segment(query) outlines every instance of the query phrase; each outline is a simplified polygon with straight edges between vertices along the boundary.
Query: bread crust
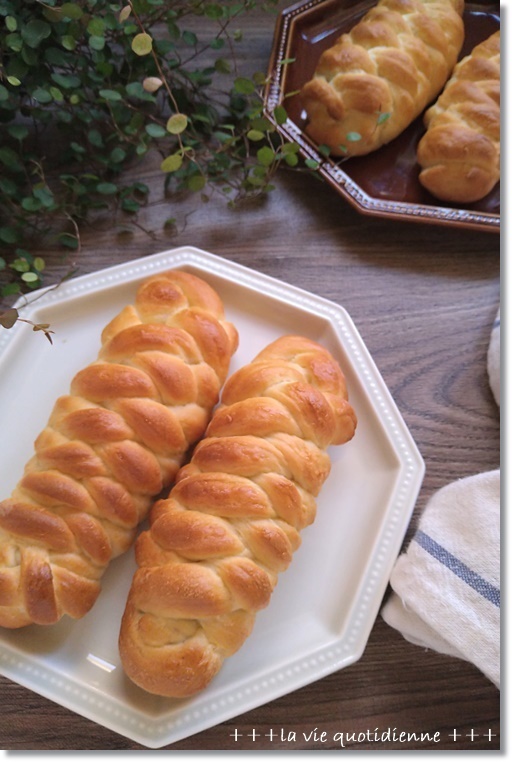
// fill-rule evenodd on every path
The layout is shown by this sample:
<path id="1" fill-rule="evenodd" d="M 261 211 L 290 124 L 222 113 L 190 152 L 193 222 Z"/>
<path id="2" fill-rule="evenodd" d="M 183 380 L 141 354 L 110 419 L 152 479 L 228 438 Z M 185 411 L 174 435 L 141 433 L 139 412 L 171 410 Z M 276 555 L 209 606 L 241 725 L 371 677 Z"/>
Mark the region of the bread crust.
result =
<path id="1" fill-rule="evenodd" d="M 330 471 L 329 445 L 347 443 L 355 433 L 356 416 L 348 400 L 344 375 L 330 354 L 316 343 L 301 337 L 287 336 L 277 340 L 229 378 L 204 439 L 196 446 L 190 462 L 180 471 L 168 498 L 158 501 L 150 512 L 150 529 L 141 534 L 136 544 L 137 569 L 132 582 L 120 630 L 119 647 L 124 669 L 131 680 L 148 692 L 171 697 L 188 697 L 207 687 L 227 657 L 237 651 L 249 636 L 257 612 L 268 605 L 279 574 L 287 569 L 301 541 L 300 532 L 314 520 L 316 509 L 315 499 Z"/>
<path id="2" fill-rule="evenodd" d="M 126 306 L 102 331 L 102 344 L 97 360 L 78 372 L 71 381 L 69 393 L 56 401 L 47 424 L 35 441 L 34 453 L 11 496 L 0 503 L 0 626 L 15 628 L 33 623 L 54 624 L 65 614 L 78 619 L 90 610 L 100 591 L 100 581 L 109 561 L 132 546 L 138 524 L 145 518 L 152 500 L 171 484 L 190 447 L 203 435 L 229 368 L 230 359 L 239 342 L 235 327 L 225 319 L 222 302 L 216 292 L 203 280 L 186 272 L 171 271 L 148 278 L 139 288 L 133 305 Z"/>
<path id="3" fill-rule="evenodd" d="M 456 63 L 464 38 L 462 15 L 464 0 L 380 0 L 348 33 L 341 35 L 334 45 L 322 53 L 312 79 L 302 87 L 301 98 L 309 120 L 304 131 L 318 144 L 328 146 L 332 155 L 349 157 L 368 154 L 394 139 L 420 114 L 442 89 Z"/>
<path id="4" fill-rule="evenodd" d="M 473 49 L 455 68 L 452 76 L 436 102 L 425 114 L 426 131 L 418 144 L 417 157 L 420 167 L 419 182 L 431 193 L 440 200 L 470 203 L 484 198 L 500 180 L 500 32 L 497 31 Z"/>

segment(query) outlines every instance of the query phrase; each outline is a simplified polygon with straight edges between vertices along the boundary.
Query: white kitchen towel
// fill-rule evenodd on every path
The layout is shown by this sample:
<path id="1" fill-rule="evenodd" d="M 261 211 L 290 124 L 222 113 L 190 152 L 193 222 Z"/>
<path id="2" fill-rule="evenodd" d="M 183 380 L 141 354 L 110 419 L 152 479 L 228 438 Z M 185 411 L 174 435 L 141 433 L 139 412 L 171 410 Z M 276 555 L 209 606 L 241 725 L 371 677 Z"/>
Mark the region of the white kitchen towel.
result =
<path id="1" fill-rule="evenodd" d="M 405 553 L 398 558 L 390 578 L 392 593 L 380 612 L 383 619 L 412 643 L 469 661 L 477 666 L 496 686 L 500 688 L 500 471 L 496 470 L 456 481 L 444 487 L 432 496 L 420 518 L 418 529 Z M 496 403 L 500 406 L 500 314 L 499 309 L 492 328 L 487 358 L 489 381 Z"/>
<path id="2" fill-rule="evenodd" d="M 500 471 L 496 470 L 462 479 L 446 486 L 433 495 L 420 518 L 418 528 L 406 552 L 399 557 L 391 574 L 390 582 L 393 592 L 381 611 L 382 618 L 412 643 L 473 662 L 498 688 L 500 684 Z"/>
<path id="3" fill-rule="evenodd" d="M 492 327 L 487 358 L 487 367 L 490 386 L 497 404 L 500 405 L 500 311 L 499 309 L 497 315 Z"/>

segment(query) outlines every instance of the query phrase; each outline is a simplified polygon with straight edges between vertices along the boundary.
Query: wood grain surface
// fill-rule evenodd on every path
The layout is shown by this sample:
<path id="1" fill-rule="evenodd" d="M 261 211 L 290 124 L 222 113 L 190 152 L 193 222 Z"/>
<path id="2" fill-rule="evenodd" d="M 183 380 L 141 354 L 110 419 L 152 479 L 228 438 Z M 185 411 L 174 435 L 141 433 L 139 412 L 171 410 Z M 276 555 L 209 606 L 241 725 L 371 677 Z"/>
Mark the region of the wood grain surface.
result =
<path id="1" fill-rule="evenodd" d="M 72 262 L 81 275 L 177 246 L 196 246 L 336 302 L 348 310 L 394 398 L 426 462 L 426 475 L 403 547 L 412 537 L 421 511 L 433 493 L 453 480 L 500 467 L 500 415 L 488 385 L 486 362 L 490 332 L 500 301 L 500 237 L 494 234 L 408 222 L 396 222 L 362 216 L 332 190 L 307 174 L 292 170 L 281 170 L 270 198 L 229 209 L 221 197 L 204 204 L 196 198 L 166 199 L 157 157 L 149 157 L 131 172 L 151 187 L 150 201 L 137 222 L 120 232 L 105 219 L 83 230 L 82 252 L 72 261 L 43 253 L 53 274 L 65 273 Z M 353 741 L 348 747 L 357 750 L 495 750 L 500 748 L 500 693 L 473 665 L 408 643 L 378 616 L 362 658 L 356 664 L 244 714 L 167 747 L 174 750 L 333 750 L 341 747 L 332 737 L 339 732 L 360 734 L 384 730 L 441 734 L 439 743 Z M 0 745 L 7 750 L 144 750 L 140 746 L 0 676 Z M 244 66 L 265 69 L 272 41 L 274 19 L 261 11 L 249 20 Z M 168 217 L 176 217 L 177 230 L 165 232 L 163 224 Z M 315 730 L 326 733 L 326 742 L 305 739 Z"/>

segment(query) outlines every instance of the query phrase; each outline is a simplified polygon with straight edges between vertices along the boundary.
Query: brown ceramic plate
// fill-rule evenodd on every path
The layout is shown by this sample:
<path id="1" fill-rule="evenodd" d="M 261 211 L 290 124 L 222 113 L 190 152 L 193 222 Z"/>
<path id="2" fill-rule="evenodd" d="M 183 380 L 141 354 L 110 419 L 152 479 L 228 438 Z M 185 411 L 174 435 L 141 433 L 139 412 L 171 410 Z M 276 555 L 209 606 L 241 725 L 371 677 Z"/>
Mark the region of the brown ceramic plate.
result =
<path id="1" fill-rule="evenodd" d="M 493 232 L 500 231 L 500 189 L 499 184 L 482 200 L 473 204 L 455 208 L 434 198 L 418 182 L 419 169 L 416 159 L 416 146 L 424 130 L 421 116 L 395 140 L 369 155 L 336 162 L 321 155 L 313 141 L 305 135 L 306 115 L 297 92 L 312 76 L 321 53 L 343 33 L 349 31 L 375 2 L 370 0 L 307 0 L 284 9 L 277 21 L 265 97 L 265 112 L 286 140 L 299 143 L 301 155 L 320 162 L 319 174 L 335 189 L 363 214 L 387 218 L 456 226 Z M 466 33 L 465 42 L 460 57 L 467 55 L 474 46 L 500 27 L 500 7 L 498 2 L 484 2 L 477 3 L 467 2 L 464 17 Z M 289 117 L 284 124 L 277 124 L 273 116 L 274 109 L 283 102 Z"/>

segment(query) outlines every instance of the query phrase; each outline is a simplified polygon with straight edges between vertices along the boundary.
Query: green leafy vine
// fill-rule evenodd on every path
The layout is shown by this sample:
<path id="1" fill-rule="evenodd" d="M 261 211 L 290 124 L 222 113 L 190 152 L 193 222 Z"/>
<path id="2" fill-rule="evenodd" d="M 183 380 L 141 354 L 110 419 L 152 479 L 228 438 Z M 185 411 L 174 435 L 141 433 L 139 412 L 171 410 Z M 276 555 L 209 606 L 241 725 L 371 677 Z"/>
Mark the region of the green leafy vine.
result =
<path id="1" fill-rule="evenodd" d="M 281 164 L 292 167 L 299 163 L 297 144 L 283 140 L 275 126 L 287 120 L 285 108 L 278 105 L 271 122 L 264 114 L 262 96 L 266 76 L 258 71 L 247 77 L 239 74 L 235 48 L 244 37 L 236 23 L 243 14 L 255 8 L 271 12 L 278 0 L 229 0 L 223 2 L 148 0 L 85 0 L 65 3 L 58 0 L 0 0 L 0 247 L 0 298 L 28 293 L 44 284 L 45 259 L 31 254 L 35 242 L 40 253 L 42 240 L 71 252 L 81 249 L 80 226 L 93 215 L 106 209 L 134 218 L 148 199 L 149 189 L 144 183 L 125 181 L 123 171 L 151 151 L 158 151 L 166 191 L 198 193 L 204 201 L 219 191 L 231 205 L 243 198 L 272 191 L 272 178 Z M 0 304 L 0 325 L 9 329 L 17 315 Z M 210 34 L 199 36 L 196 22 L 199 17 Z M 51 340 L 48 327 L 34 326 Z"/>

